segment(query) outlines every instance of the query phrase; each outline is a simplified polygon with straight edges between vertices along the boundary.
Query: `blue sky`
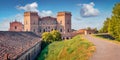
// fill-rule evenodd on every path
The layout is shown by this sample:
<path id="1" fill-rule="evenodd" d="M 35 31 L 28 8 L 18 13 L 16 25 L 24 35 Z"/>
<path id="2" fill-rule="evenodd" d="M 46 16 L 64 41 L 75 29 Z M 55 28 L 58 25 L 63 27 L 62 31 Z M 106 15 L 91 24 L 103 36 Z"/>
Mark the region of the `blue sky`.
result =
<path id="1" fill-rule="evenodd" d="M 120 2 L 120 0 L 1 0 L 0 3 L 0 30 L 3 30 L 4 31 L 9 29 L 9 22 L 11 22 L 15 20 L 15 19 L 21 22 L 23 22 L 23 13 L 29 9 L 26 8 L 30 7 L 30 9 L 34 11 L 41 12 L 38 14 L 44 17 L 45 16 L 56 16 L 57 12 L 64 11 L 70 11 L 72 14 L 72 28 L 74 29 L 78 29 L 76 30 L 88 27 L 92 27 L 93 28 L 97 27 L 99 29 L 102 27 L 103 23 L 106 18 L 111 16 L 112 9 L 115 3 Z M 33 4 L 33 7 L 29 6 L 29 5 Z"/>

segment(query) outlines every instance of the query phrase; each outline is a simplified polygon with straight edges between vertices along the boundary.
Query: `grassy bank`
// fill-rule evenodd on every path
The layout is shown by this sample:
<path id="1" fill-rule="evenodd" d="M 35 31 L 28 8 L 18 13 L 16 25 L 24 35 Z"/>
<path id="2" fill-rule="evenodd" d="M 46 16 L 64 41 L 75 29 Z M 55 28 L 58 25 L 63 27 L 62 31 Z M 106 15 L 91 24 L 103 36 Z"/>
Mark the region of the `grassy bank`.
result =
<path id="1" fill-rule="evenodd" d="M 37 60 L 88 60 L 89 58 L 95 50 L 95 48 L 93 44 L 87 40 L 82 39 L 80 36 L 80 35 L 77 36 L 73 38 L 73 39 L 61 41 L 54 42 L 49 45 L 42 51 L 40 55 L 39 55 Z"/>

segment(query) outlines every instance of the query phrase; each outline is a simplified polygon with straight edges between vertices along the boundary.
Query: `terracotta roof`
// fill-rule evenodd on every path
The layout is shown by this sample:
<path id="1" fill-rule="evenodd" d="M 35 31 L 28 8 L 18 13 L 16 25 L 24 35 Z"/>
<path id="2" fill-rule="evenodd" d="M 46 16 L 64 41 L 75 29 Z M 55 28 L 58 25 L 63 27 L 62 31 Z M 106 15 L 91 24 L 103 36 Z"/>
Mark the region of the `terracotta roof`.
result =
<path id="1" fill-rule="evenodd" d="M 35 34 L 31 32 L 14 32 L 4 31 L 0 31 L 0 60 L 4 60 L 6 54 L 7 55 L 8 53 L 9 56 L 8 57 L 12 59 L 16 58 L 17 57 L 23 53 L 27 50 L 29 49 L 36 44 L 41 41 L 40 37 Z"/>

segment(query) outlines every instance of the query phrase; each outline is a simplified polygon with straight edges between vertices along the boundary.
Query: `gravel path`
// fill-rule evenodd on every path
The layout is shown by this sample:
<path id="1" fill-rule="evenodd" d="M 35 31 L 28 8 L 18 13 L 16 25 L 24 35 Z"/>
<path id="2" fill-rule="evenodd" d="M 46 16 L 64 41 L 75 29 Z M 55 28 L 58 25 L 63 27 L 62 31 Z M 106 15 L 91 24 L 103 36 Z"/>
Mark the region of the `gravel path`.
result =
<path id="1" fill-rule="evenodd" d="M 84 37 L 90 41 L 94 43 L 93 44 L 97 45 L 96 46 L 96 50 L 93 55 L 90 59 L 91 60 L 120 60 L 120 45 L 114 44 L 110 42 L 102 40 L 98 38 L 93 37 L 89 35 L 85 35 Z"/>

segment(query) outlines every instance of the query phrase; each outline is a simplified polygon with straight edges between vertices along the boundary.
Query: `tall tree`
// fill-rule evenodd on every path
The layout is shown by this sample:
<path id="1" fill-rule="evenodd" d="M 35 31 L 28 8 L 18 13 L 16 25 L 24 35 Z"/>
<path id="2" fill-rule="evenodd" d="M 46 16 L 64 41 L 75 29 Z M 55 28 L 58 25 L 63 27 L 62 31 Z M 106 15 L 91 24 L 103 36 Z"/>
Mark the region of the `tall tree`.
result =
<path id="1" fill-rule="evenodd" d="M 110 18 L 106 18 L 106 21 L 104 21 L 104 25 L 100 31 L 100 32 L 107 33 L 108 33 L 109 23 L 110 25 L 109 21 L 110 23 Z"/>
<path id="2" fill-rule="evenodd" d="M 115 4 L 115 5 L 112 12 L 112 15 L 109 19 L 108 17 L 104 23 L 104 25 L 100 31 L 105 32 L 111 33 L 109 34 L 112 35 L 116 40 L 120 41 L 120 3 L 119 3 Z"/>

